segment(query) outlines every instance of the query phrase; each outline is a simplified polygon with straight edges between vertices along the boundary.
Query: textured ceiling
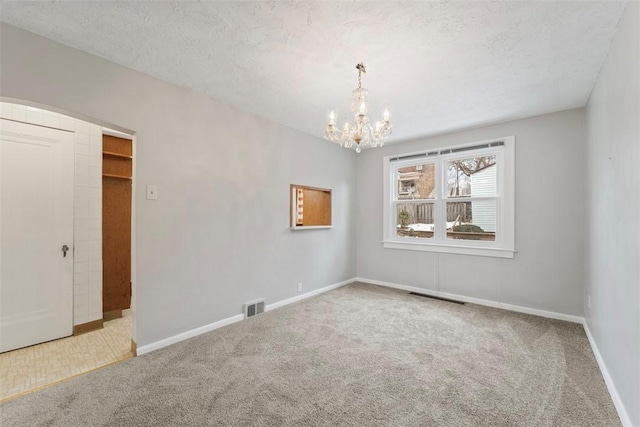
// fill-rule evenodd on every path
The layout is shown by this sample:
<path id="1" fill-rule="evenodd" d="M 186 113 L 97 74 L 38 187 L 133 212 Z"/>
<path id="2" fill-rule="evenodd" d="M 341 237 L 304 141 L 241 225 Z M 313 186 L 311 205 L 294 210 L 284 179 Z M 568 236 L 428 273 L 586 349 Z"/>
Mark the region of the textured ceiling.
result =
<path id="1" fill-rule="evenodd" d="M 2 1 L 0 20 L 115 62 L 179 85 L 316 136 L 322 136 L 328 112 L 335 107 L 340 123 L 349 117 L 349 94 L 358 82 L 354 64 L 363 60 L 368 70 L 362 85 L 370 90 L 370 115 L 375 119 L 386 105 L 392 112 L 395 141 L 583 106 L 590 94 L 625 6 L 623 2 L 445 2 L 306 2 L 84 1 L 54 2 Z"/>

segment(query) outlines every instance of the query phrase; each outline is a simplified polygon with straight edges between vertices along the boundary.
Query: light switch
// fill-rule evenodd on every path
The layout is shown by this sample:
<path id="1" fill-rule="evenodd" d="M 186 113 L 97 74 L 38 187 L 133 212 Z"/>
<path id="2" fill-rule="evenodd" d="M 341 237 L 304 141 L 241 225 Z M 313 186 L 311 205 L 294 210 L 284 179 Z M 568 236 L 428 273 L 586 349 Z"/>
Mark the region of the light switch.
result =
<path id="1" fill-rule="evenodd" d="M 157 200 L 158 198 L 158 190 L 156 185 L 147 185 L 146 188 L 146 198 L 149 200 Z"/>

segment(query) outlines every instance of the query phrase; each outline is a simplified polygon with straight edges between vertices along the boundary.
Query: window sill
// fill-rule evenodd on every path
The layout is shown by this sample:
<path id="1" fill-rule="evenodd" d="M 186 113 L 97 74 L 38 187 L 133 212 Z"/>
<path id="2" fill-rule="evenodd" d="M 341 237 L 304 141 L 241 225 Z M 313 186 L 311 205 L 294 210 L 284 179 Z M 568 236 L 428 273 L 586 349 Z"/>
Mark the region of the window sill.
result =
<path id="1" fill-rule="evenodd" d="M 324 225 L 322 226 L 296 226 L 290 227 L 290 230 L 300 230 L 319 229 L 329 229 L 334 227 L 330 225 Z"/>
<path id="2" fill-rule="evenodd" d="M 419 251 L 445 253 L 453 254 L 470 255 L 502 258 L 514 258 L 516 250 L 510 249 L 483 247 L 465 246 L 453 245 L 435 244 L 412 242 L 383 241 L 383 247 L 387 249 L 395 249 Z"/>

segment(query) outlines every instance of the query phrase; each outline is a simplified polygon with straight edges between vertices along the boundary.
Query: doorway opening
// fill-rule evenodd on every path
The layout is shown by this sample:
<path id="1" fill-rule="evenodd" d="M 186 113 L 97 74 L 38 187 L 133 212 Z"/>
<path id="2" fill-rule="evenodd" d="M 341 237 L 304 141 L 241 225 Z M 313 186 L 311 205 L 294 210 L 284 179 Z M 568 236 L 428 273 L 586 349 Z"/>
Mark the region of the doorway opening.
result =
<path id="1" fill-rule="evenodd" d="M 135 295 L 134 216 L 135 137 L 132 132 L 122 132 L 103 126 L 92 120 L 86 121 L 46 109 L 12 102 L 0 102 L 0 400 L 14 397 L 135 356 L 135 310 L 131 296 Z M 114 278 L 116 276 L 120 299 L 117 312 L 105 299 L 113 294 Z M 129 151 L 119 153 L 107 140 L 124 141 Z M 115 204 L 112 197 L 105 200 L 115 186 L 119 197 Z M 117 227 L 104 222 L 117 217 Z"/>

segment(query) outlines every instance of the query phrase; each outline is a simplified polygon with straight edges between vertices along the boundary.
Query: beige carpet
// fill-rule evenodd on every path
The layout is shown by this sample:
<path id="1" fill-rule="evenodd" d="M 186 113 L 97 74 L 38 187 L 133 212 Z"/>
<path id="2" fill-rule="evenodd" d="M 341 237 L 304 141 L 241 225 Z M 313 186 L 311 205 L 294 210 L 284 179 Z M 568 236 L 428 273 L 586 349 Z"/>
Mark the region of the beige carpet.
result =
<path id="1" fill-rule="evenodd" d="M 471 305 L 459 305 L 365 284 L 353 284 L 113 366 L 10 401 L 0 406 L 1 426 L 180 426 L 225 425 L 369 426 L 374 425 L 417 426 L 615 426 L 620 424 L 581 325 Z"/>

